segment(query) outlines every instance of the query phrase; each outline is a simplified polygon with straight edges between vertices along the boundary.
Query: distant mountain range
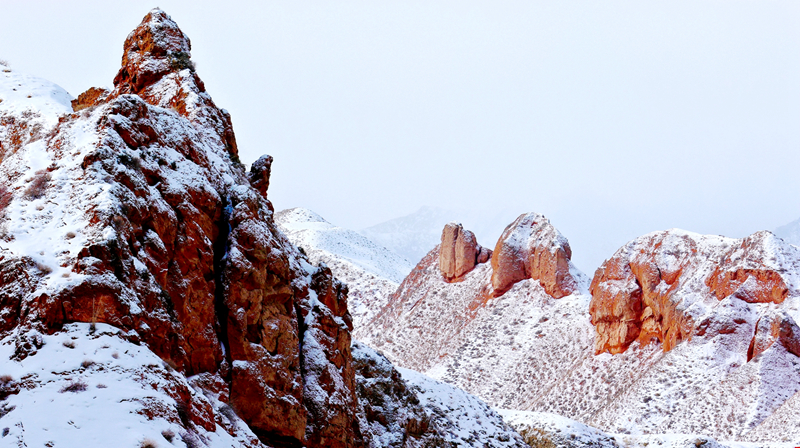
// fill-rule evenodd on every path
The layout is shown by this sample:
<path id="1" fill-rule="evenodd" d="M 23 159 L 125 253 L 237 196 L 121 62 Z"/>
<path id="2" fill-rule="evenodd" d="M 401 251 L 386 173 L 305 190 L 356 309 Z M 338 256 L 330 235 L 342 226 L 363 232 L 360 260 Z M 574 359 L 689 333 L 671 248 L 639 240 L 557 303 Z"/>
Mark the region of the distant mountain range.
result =
<path id="1" fill-rule="evenodd" d="M 773 233 L 781 238 L 785 241 L 796 246 L 800 246 L 800 219 L 799 219 L 780 227 L 776 228 Z"/>
<path id="2" fill-rule="evenodd" d="M 361 230 L 360 233 L 375 242 L 395 252 L 415 264 L 425 256 L 434 246 L 438 244 L 441 237 L 442 229 L 446 223 L 453 221 L 462 223 L 473 231 L 480 242 L 492 247 L 491 243 L 516 214 L 507 212 L 487 215 L 477 211 L 450 210 L 438 207 L 424 206 L 415 212 L 408 215 L 392 219 Z"/>

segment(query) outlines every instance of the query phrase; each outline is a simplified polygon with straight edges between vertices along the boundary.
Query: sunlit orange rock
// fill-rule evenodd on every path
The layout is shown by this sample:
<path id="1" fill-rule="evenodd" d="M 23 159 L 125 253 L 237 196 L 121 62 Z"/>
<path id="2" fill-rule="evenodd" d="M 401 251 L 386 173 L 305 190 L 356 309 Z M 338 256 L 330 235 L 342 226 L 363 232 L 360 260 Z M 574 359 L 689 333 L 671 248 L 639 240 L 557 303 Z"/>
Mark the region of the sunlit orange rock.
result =
<path id="1" fill-rule="evenodd" d="M 458 279 L 469 272 L 478 264 L 487 262 L 491 256 L 491 251 L 479 245 L 475 236 L 471 231 L 464 229 L 462 225 L 457 223 L 448 223 L 444 228 L 442 234 L 439 255 L 439 266 L 443 277 L 448 281 L 454 281 Z"/>
<path id="2" fill-rule="evenodd" d="M 491 257 L 493 293 L 495 297 L 502 295 L 516 283 L 527 278 L 538 280 L 548 294 L 555 298 L 561 298 L 577 291 L 577 283 L 570 270 L 571 249 L 567 240 L 544 216 L 534 213 L 528 213 L 520 216 L 506 228 L 497 243 Z"/>

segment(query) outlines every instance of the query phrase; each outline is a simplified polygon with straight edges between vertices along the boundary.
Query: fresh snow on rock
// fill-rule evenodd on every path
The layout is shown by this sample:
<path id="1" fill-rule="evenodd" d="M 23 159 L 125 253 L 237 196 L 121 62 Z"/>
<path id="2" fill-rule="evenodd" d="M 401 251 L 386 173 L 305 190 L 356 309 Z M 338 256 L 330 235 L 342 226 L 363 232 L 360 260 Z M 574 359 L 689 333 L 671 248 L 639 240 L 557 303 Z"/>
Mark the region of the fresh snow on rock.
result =
<path id="1" fill-rule="evenodd" d="M 353 317 L 354 330 L 358 331 L 364 323 L 372 319 L 375 312 L 385 306 L 388 297 L 410 271 L 413 266 L 407 260 L 354 231 L 333 225 L 317 214 L 310 210 L 302 208 L 292 208 L 275 213 L 275 222 L 293 244 L 303 249 L 314 264 L 325 263 L 332 271 L 337 278 L 347 284 L 349 289 L 348 302 L 350 312 Z"/>
<path id="2" fill-rule="evenodd" d="M 194 447 L 198 446 L 221 447 L 263 446 L 243 422 L 212 394 L 194 386 L 192 381 L 170 367 L 144 346 L 134 344 L 123 339 L 124 335 L 117 328 L 104 324 L 97 324 L 94 332 L 88 322 L 65 325 L 64 331 L 45 336 L 33 330 L 6 336 L 0 343 L 0 429 L 0 446 L 29 447 L 126 447 L 159 446 Z M 213 409 L 216 417 L 215 430 L 210 432 L 197 424 L 182 422 L 187 412 L 175 398 L 175 390 L 187 390 L 193 401 Z"/>
<path id="3" fill-rule="evenodd" d="M 497 409 L 508 424 L 520 433 L 525 441 L 532 446 L 582 447 L 627 448 L 644 448 L 648 447 L 671 448 L 701 447 L 708 448 L 787 448 L 792 445 L 775 443 L 761 444 L 738 442 L 718 441 L 709 437 L 693 434 L 634 435 L 606 433 L 597 429 L 558 415 L 548 413 Z"/>
<path id="4" fill-rule="evenodd" d="M 800 427 L 794 423 L 784 426 L 783 433 L 760 429 L 762 425 L 781 426 L 797 408 L 795 401 L 800 389 L 800 359 L 777 342 L 748 362 L 748 353 L 758 321 L 786 315 L 797 321 L 800 304 L 797 275 L 800 251 L 763 232 L 750 237 L 750 254 L 740 253 L 741 240 L 679 232 L 695 241 L 699 264 L 681 284 L 677 299 L 697 323 L 709 321 L 705 334 L 696 333 L 666 353 L 657 341 L 644 346 L 635 341 L 626 352 L 616 355 L 594 353 L 595 328 L 591 324 L 588 306 L 591 298 L 585 291 L 559 299 L 549 296 L 537 281 L 523 280 L 497 299 L 488 294 L 492 266 L 480 264 L 460 282 L 447 283 L 439 272 L 437 249 L 428 254 L 403 283 L 388 306 L 380 312 L 361 338 L 385 354 L 395 365 L 416 370 L 477 395 L 494 407 L 559 414 L 607 432 L 623 434 L 700 434 L 720 440 L 764 442 L 800 442 Z M 789 288 L 789 296 L 781 303 L 749 303 L 732 295 L 721 300 L 713 296 L 701 278 L 715 269 L 719 253 L 729 254 L 734 266 L 749 270 L 753 256 L 763 260 L 766 266 L 779 272 Z"/>

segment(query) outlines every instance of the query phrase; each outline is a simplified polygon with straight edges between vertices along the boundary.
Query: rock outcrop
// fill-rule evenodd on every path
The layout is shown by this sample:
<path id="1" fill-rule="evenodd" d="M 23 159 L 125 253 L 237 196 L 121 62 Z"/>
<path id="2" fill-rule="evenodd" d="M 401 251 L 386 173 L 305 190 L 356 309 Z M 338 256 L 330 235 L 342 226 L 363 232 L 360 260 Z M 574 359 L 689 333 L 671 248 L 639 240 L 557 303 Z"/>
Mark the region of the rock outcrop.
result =
<path id="1" fill-rule="evenodd" d="M 456 281 L 469 272 L 478 264 L 485 263 L 491 258 L 492 251 L 480 246 L 472 232 L 463 228 L 461 224 L 451 222 L 444 226 L 442 233 L 439 255 L 439 267 L 443 277 L 449 282 Z"/>
<path id="2" fill-rule="evenodd" d="M 577 291 L 577 284 L 571 272 L 571 251 L 568 241 L 560 233 L 544 216 L 534 213 L 527 213 L 520 216 L 506 228 L 497 243 L 491 258 L 493 295 L 497 297 L 503 294 L 519 281 L 529 278 L 539 281 L 548 293 L 555 298 L 561 298 Z"/>
<path id="3" fill-rule="evenodd" d="M 370 448 L 441 447 L 467 447 L 520 448 L 527 447 L 520 436 L 509 427 L 498 414 L 482 401 L 452 386 L 435 381 L 416 372 L 396 369 L 386 358 L 363 344 L 354 343 L 353 352 L 359 396 L 360 415 L 365 445 Z"/>
<path id="4" fill-rule="evenodd" d="M 636 239 L 619 250 L 598 269 L 590 286 L 592 297 L 590 311 L 597 333 L 594 347 L 597 353 L 608 351 L 614 354 L 624 352 L 632 342 L 638 340 L 645 345 L 652 340 L 660 341 L 665 351 L 674 348 L 680 341 L 690 339 L 693 333 L 704 335 L 712 321 L 699 322 L 698 318 L 709 306 L 714 308 L 715 302 L 731 297 L 753 304 L 768 303 L 779 305 L 797 287 L 798 250 L 767 232 L 759 232 L 741 240 L 701 235 L 675 230 L 652 233 Z M 760 325 L 756 337 L 760 341 L 786 341 L 787 346 L 792 346 L 790 316 L 781 319 L 768 318 Z M 753 342 L 753 353 L 760 353 L 766 342 Z M 731 321 L 717 331 L 732 331 L 729 327 L 738 323 Z"/>
<path id="5" fill-rule="evenodd" d="M 32 121 L 26 112 L 3 112 L 3 122 L 16 129 L 26 122 L 43 129 L 17 140 L 1 160 L 0 171 L 13 198 L 6 204 L 0 258 L 0 333 L 33 329 L 50 335 L 72 322 L 104 323 L 122 329 L 121 337 L 144 345 L 184 375 L 216 375 L 220 394 L 264 443 L 273 446 L 355 447 L 358 432 L 354 376 L 350 351 L 351 324 L 344 287 L 325 266 L 315 267 L 276 229 L 266 195 L 272 158 L 261 158 L 248 176 L 239 162 L 229 113 L 213 104 L 191 62 L 190 42 L 168 15 L 158 9 L 151 11 L 125 41 L 122 67 L 110 93 L 94 89 L 79 97 L 74 108 Z M 205 422 L 215 420 L 208 407 L 200 407 Z M 25 153 L 37 150 L 34 166 Z M 25 343 L 18 357 L 25 358 Z"/>

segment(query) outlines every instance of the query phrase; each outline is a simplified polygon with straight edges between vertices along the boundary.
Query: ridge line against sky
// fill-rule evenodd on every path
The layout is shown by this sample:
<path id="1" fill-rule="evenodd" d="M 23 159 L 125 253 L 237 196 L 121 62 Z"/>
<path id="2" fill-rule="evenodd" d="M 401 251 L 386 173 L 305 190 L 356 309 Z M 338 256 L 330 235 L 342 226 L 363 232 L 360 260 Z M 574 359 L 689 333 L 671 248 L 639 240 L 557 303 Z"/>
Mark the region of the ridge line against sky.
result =
<path id="1" fill-rule="evenodd" d="M 249 163 L 265 152 L 275 156 L 270 196 L 278 209 L 300 206 L 312 209 L 337 225 L 357 229 L 413 212 L 423 205 L 469 211 L 490 220 L 503 215 L 506 224 L 525 211 L 543 212 L 571 242 L 576 264 L 589 273 L 626 241 L 651 231 L 676 227 L 698 232 L 741 237 L 758 230 L 775 228 L 800 217 L 800 34 L 800 4 L 793 2 L 570 2 L 368 2 L 230 3 L 161 1 L 158 5 L 174 18 L 191 40 L 199 74 L 217 104 L 231 111 L 243 161 Z M 12 68 L 54 81 L 76 96 L 90 86 L 110 85 L 120 62 L 123 40 L 155 4 L 136 0 L 124 2 L 6 2 L 0 38 L 0 59 L 8 60 Z"/>

